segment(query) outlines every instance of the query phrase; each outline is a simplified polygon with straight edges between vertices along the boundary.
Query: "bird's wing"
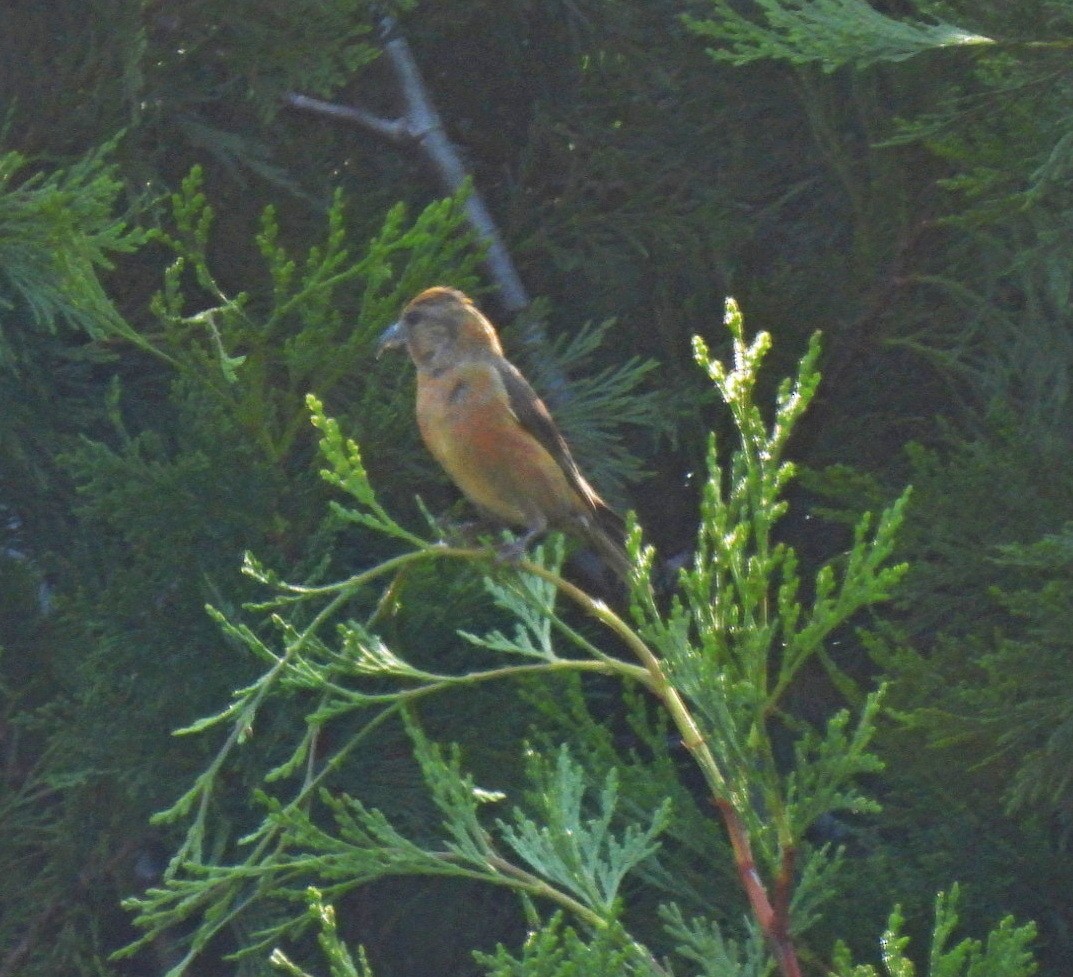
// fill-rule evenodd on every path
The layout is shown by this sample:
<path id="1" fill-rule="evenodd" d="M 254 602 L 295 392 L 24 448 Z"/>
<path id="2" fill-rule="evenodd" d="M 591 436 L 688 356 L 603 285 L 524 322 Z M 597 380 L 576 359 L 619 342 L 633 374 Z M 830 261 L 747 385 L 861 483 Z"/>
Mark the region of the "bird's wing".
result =
<path id="1" fill-rule="evenodd" d="M 569 447 L 546 406 L 519 370 L 508 361 L 500 358 L 496 366 L 508 395 L 509 404 L 522 427 L 542 445 L 562 469 L 572 487 L 593 509 L 607 508 L 602 500 L 582 474 L 570 451 Z"/>
<path id="2" fill-rule="evenodd" d="M 575 529 L 595 547 L 611 571 L 623 581 L 629 582 L 632 566 L 621 542 L 624 528 L 621 518 L 604 502 L 582 474 L 570 451 L 568 445 L 547 408 L 521 373 L 508 361 L 499 357 L 496 367 L 508 396 L 509 406 L 525 431 L 546 449 L 565 474 L 568 482 L 588 508 L 588 513 L 576 512 L 571 520 Z"/>

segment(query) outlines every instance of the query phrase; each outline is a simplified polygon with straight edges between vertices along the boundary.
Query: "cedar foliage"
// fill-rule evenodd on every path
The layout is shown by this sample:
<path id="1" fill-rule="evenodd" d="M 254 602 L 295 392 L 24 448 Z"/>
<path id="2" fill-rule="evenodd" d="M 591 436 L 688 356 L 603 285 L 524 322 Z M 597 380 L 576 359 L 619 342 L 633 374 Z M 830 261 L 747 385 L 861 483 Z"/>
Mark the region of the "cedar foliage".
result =
<path id="1" fill-rule="evenodd" d="M 355 279 L 317 297 L 310 247 L 358 265 L 398 200 L 420 216 L 435 196 L 417 160 L 362 133 L 279 109 L 278 94 L 290 87 L 391 112 L 395 92 L 377 57 L 377 16 L 398 15 L 454 138 L 461 143 L 533 293 L 543 295 L 557 355 L 586 354 L 571 375 L 613 379 L 561 405 L 602 485 L 617 485 L 663 553 L 679 553 L 693 537 L 708 430 L 731 428 L 689 360 L 689 337 L 709 336 L 729 292 L 775 340 L 772 375 L 783 375 L 816 328 L 825 330 L 824 384 L 791 449 L 810 470 L 784 528 L 808 570 L 850 541 L 841 527 L 914 483 L 898 554 L 911 564 L 893 611 L 867 635 L 868 667 L 853 632 L 838 633 L 821 668 L 803 671 L 789 701 L 817 726 L 885 678 L 890 686 L 874 749 L 888 767 L 868 782 L 884 813 L 817 823 L 818 837 L 847 847 L 838 884 L 810 939 L 825 947 L 840 933 L 858 960 L 873 957 L 892 903 L 901 903 L 912 947 L 928 946 L 933 893 L 963 880 L 962 924 L 976 934 L 1007 914 L 1038 921 L 1043 967 L 1061 974 L 1070 969 L 1068 723 L 1065 689 L 1069 500 L 1069 48 L 1073 10 L 1065 0 L 1017 3 L 699 0 L 293 5 L 98 1 L 8 5 L 1 40 L 0 318 L 0 525 L 0 730 L 6 895 L 0 920 L 0 972 L 145 972 L 153 963 L 106 963 L 107 953 L 134 937 L 116 901 L 146 885 L 181 839 L 145 821 L 180 795 L 208 760 L 204 740 L 168 736 L 252 679 L 251 662 L 222 640 L 203 603 L 233 612 L 254 593 L 236 572 L 238 553 L 251 547 L 294 580 L 363 564 L 381 545 L 327 519 L 302 405 L 304 379 L 338 374 L 328 407 L 361 445 L 388 508 L 418 526 L 414 484 L 437 515 L 456 498 L 418 447 L 407 413 L 406 374 L 366 363 L 361 340 L 392 314 L 393 289 L 367 307 Z M 450 957 L 435 957 L 460 919 L 431 924 L 448 899 L 403 885 L 386 891 L 426 922 L 427 948 L 360 900 L 337 909 L 376 933 L 399 968 L 469 963 L 464 932 Z M 500 702 L 463 697 L 440 727 L 492 783 L 510 781 L 522 729 Z M 275 757 L 303 712 L 298 702 L 275 730 L 259 728 L 219 799 L 232 828 L 206 841 L 221 850 L 259 815 L 244 800 L 259 758 Z M 441 667 L 464 655 L 443 615 L 420 609 L 393 626 Z M 380 801 L 423 814 L 413 772 L 386 761 L 360 770 Z M 475 256 L 439 222 L 427 274 L 472 287 Z M 493 627 L 480 588 L 458 575 L 448 597 L 460 620 Z M 545 730 L 578 734 L 554 705 L 527 689 Z M 518 947 L 515 923 L 484 902 L 491 931 Z M 208 246 L 197 241 L 201 192 L 214 203 Z M 296 301 L 279 316 L 271 271 L 295 261 L 279 292 Z M 582 940 L 565 920 L 540 954 Z M 443 580 L 415 573 L 414 584 L 442 597 Z M 166 936 L 151 948 L 163 970 L 173 961 Z M 172 194 L 189 215 L 186 230 L 171 223 Z M 490 712 L 505 728 L 501 738 L 480 734 Z M 536 378 L 545 357 L 532 352 L 522 366 Z M 248 938 L 238 926 L 222 939 L 232 948 Z"/>
<path id="2" fill-rule="evenodd" d="M 402 617 L 413 600 L 409 570 L 426 562 L 488 563 L 488 551 L 445 546 L 398 524 L 378 498 L 357 445 L 312 395 L 308 402 L 327 464 L 324 477 L 351 498 L 341 518 L 394 540 L 399 551 L 339 581 L 293 585 L 249 554 L 245 572 L 271 590 L 255 609 L 268 615 L 267 630 L 211 609 L 224 632 L 267 666 L 227 707 L 184 731 L 228 730 L 217 756 L 161 820 L 188 822 L 186 836 L 161 885 L 135 902 L 148 941 L 192 917 L 198 922 L 179 972 L 225 924 L 266 903 L 283 903 L 243 956 L 293 938 L 308 920 L 285 911 L 311 884 L 333 901 L 385 876 L 414 876 L 475 880 L 516 893 L 537 926 L 542 902 L 563 908 L 600 941 L 612 934 L 604 967 L 654 975 L 669 972 L 655 961 L 673 952 L 703 960 L 706 944 L 725 946 L 736 915 L 724 895 L 712 916 L 710 888 L 679 887 L 661 852 L 678 861 L 673 835 L 696 847 L 685 826 L 697 822 L 696 802 L 680 784 L 666 730 L 679 735 L 726 826 L 733 854 L 722 844 L 689 853 L 718 877 L 736 864 L 746 893 L 748 948 L 735 972 L 761 973 L 769 951 L 784 974 L 798 973 L 793 942 L 807 931 L 829 891 L 835 859 L 806 843 L 807 832 L 825 815 L 874 811 L 856 781 L 882 766 L 870 750 L 881 690 L 814 729 L 787 710 L 788 690 L 835 630 L 862 609 L 887 598 L 906 568 L 887 564 L 908 492 L 877 517 L 861 517 L 849 553 L 823 565 L 805 585 L 794 549 L 772 538 L 795 467 L 783 457 L 791 432 L 816 393 L 819 344 L 813 341 L 794 378 L 780 384 L 770 422 L 753 399 L 769 336 L 746 337 L 740 315 L 731 303 L 726 319 L 733 340 L 733 366 L 726 367 L 698 339 L 695 354 L 733 416 L 740 445 L 725 464 L 711 444 L 695 560 L 680 575 L 668 607 L 661 607 L 649 580 L 656 552 L 631 531 L 633 571 L 628 620 L 561 577 L 558 547 L 519 567 L 484 570 L 484 588 L 508 622 L 484 634 L 460 629 L 458 637 L 477 651 L 460 671 L 424 668 L 411 661 L 405 640 L 385 641 L 392 605 Z M 630 720 L 646 751 L 580 750 L 572 744 L 525 750 L 529 789 L 506 817 L 481 812 L 508 800 L 506 793 L 477 786 L 458 748 L 442 749 L 424 730 L 425 701 L 524 676 L 549 682 L 588 674 L 639 687 L 657 703 L 655 724 L 636 711 Z M 265 817 L 234 852 L 206 853 L 218 780 L 263 714 L 303 693 L 312 703 L 292 752 L 265 773 L 255 793 Z M 443 826 L 424 825 L 414 839 L 387 813 L 348 793 L 347 758 L 375 751 L 379 728 L 400 717 Z M 634 898 L 624 881 L 642 868 L 658 885 L 669 936 L 649 947 L 629 920 Z M 604 633 L 590 636 L 558 604 L 560 598 L 594 618 Z M 619 793 L 620 770 L 634 783 L 649 781 L 648 798 Z M 775 757 L 779 735 L 793 741 L 788 771 Z M 582 713 L 581 741 L 597 736 L 600 726 Z M 542 973 L 548 965 L 535 961 L 519 972 Z M 541 937 L 558 943 L 553 921 Z M 626 654 L 605 650 L 613 637 Z M 686 818 L 671 828 L 679 804 Z"/>

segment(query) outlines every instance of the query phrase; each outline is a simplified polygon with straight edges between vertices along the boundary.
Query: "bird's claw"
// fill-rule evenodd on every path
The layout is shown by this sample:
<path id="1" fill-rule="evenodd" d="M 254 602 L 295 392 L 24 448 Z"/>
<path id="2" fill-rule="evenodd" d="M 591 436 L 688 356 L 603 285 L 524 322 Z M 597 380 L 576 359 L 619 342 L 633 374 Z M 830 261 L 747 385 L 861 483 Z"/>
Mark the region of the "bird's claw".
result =
<path id="1" fill-rule="evenodd" d="M 511 564 L 516 564 L 527 556 L 528 538 L 522 537 L 500 545 L 495 548 L 496 561 L 500 563 Z"/>
<path id="2" fill-rule="evenodd" d="M 447 521 L 435 520 L 434 526 L 442 545 L 455 546 L 474 546 L 478 544 L 480 531 L 485 528 L 480 521 L 470 521 L 459 523 Z"/>

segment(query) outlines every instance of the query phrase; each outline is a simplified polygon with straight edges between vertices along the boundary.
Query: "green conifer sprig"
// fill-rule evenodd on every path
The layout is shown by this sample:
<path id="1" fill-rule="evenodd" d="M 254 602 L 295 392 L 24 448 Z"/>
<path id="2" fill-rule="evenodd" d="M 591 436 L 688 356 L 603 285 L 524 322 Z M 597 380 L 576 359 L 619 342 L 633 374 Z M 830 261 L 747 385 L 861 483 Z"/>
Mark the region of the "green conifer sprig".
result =
<path id="1" fill-rule="evenodd" d="M 349 495 L 358 503 L 357 507 L 345 507 L 337 503 L 332 504 L 333 512 L 342 520 L 356 523 L 383 534 L 397 538 L 413 546 L 426 547 L 428 543 L 406 529 L 390 516 L 378 500 L 362 460 L 360 448 L 354 440 L 344 437 L 336 420 L 325 415 L 321 401 L 312 393 L 305 398 L 312 424 L 321 432 L 321 451 L 329 466 L 319 471 L 323 479 Z"/>
<path id="2" fill-rule="evenodd" d="M 770 967 L 764 944 L 763 936 L 758 927 L 749 925 L 744 939 L 736 940 L 727 938 L 721 927 L 709 919 L 699 918 L 686 919 L 680 907 L 674 904 L 660 906 L 660 914 L 669 937 L 675 941 L 676 950 L 681 957 L 700 968 L 696 971 L 697 977 L 723 977 L 728 974 L 737 977 L 764 977 Z"/>
<path id="3" fill-rule="evenodd" d="M 231 424 L 248 433 L 273 464 L 285 462 L 307 430 L 304 396 L 313 389 L 323 399 L 341 384 L 372 369 L 376 335 L 416 291 L 442 278 L 448 266 L 457 285 L 470 288 L 480 253 L 464 219 L 465 188 L 455 197 L 433 202 L 413 219 L 402 204 L 390 208 L 377 234 L 357 256 L 348 241 L 344 196 L 336 193 L 327 212 L 323 239 L 298 255 L 283 244 L 275 207 L 264 209 L 256 242 L 269 281 L 263 289 L 231 294 L 217 278 L 209 254 L 216 215 L 203 190 L 203 171 L 195 165 L 170 199 L 173 226 L 156 231 L 156 239 L 176 255 L 150 305 L 161 329 L 144 340 L 155 354 L 173 365 L 183 381 L 206 393 Z"/>
<path id="4" fill-rule="evenodd" d="M 539 822 L 515 807 L 512 822 L 496 821 L 506 841 L 537 873 L 564 888 L 606 918 L 610 916 L 626 874 L 654 854 L 658 846 L 657 839 L 670 821 L 670 800 L 665 801 L 651 815 L 650 823 L 643 827 L 637 823 L 628 824 L 619 839 L 611 831 L 618 803 L 618 779 L 615 769 L 609 769 L 599 794 L 598 811 L 587 818 L 585 806 L 589 772 L 575 762 L 564 744 L 551 761 L 531 752 L 529 759 L 530 780 L 535 783 Z"/>
<path id="5" fill-rule="evenodd" d="M 870 750 L 881 695 L 866 695 L 816 728 L 786 713 L 785 692 L 806 660 L 821 653 L 826 637 L 859 610 L 886 598 L 904 570 L 887 562 L 906 497 L 857 527 L 849 552 L 820 570 L 805 602 L 794 550 L 774 537 L 793 467 L 784 457 L 793 428 L 817 386 L 815 339 L 795 378 L 780 385 L 770 423 L 755 402 L 758 374 L 770 342 L 764 334 L 748 342 L 734 304 L 726 315 L 735 357 L 731 368 L 711 359 L 699 341 L 697 355 L 727 403 L 742 444 L 725 465 L 712 449 L 695 562 L 681 573 L 670 608 L 663 611 L 646 577 L 655 557 L 631 522 L 633 625 L 561 576 L 562 547 L 559 541 L 508 568 L 490 550 L 434 544 L 401 527 L 378 501 L 358 449 L 312 398 L 308 401 L 328 464 L 324 476 L 350 499 L 337 516 L 392 538 L 403 551 L 336 583 L 294 586 L 249 558 L 246 570 L 286 600 L 264 606 L 275 636 L 217 616 L 230 640 L 246 645 L 268 668 L 223 712 L 198 727 L 229 723 L 228 738 L 204 774 L 168 816 L 190 818 L 190 833 L 163 886 L 141 897 L 139 922 L 152 933 L 194 916 L 201 920 L 190 940 L 191 956 L 256 902 L 309 906 L 311 884 L 329 901 L 371 881 L 396 874 L 455 877 L 506 888 L 521 897 L 536 931 L 519 959 L 505 950 L 479 958 L 492 972 L 531 977 L 586 975 L 614 965 L 616 974 L 666 975 L 671 972 L 628 926 L 626 878 L 660 882 L 670 898 L 662 912 L 664 949 L 704 977 L 769 973 L 772 957 L 785 977 L 801 973 L 793 944 L 830 891 L 831 853 L 809 848 L 804 832 L 830 812 L 875 810 L 856 787 L 857 778 L 880 767 Z M 727 914 L 691 915 L 698 892 L 661 867 L 665 847 L 682 843 L 672 792 L 645 807 L 622 791 L 644 773 L 640 751 L 618 769 L 612 740 L 530 749 L 526 772 L 532 789 L 499 818 L 488 810 L 508 803 L 508 794 L 478 786 L 458 746 L 442 747 L 426 735 L 413 708 L 422 698 L 491 681 L 595 672 L 647 691 L 664 718 L 641 737 L 654 754 L 653 775 L 675 777 L 676 766 L 665 763 L 667 730 L 674 729 L 694 761 L 724 826 L 751 921 L 734 936 L 724 925 Z M 412 664 L 381 629 L 386 609 L 395 606 L 400 577 L 421 564 L 459 561 L 480 571 L 492 604 L 515 623 L 513 634 L 498 627 L 461 638 L 492 663 L 439 674 Z M 212 855 L 209 813 L 216 777 L 270 703 L 297 693 L 315 696 L 291 756 L 266 773 L 257 797 L 265 812 L 263 822 L 241 840 L 243 855 L 230 861 Z M 335 785 L 338 773 L 392 719 L 401 719 L 440 825 L 416 833 Z M 284 912 L 243 945 L 242 954 L 261 952 L 310 925 L 305 913 Z M 636 663 L 612 656 L 594 636 L 567 621 L 559 602 L 579 608 L 612 633 Z M 356 597 L 380 586 L 385 594 L 364 622 L 353 618 Z M 585 935 L 538 916 L 546 905 L 568 914 Z M 1012 961 L 1028 931 L 1002 936 L 994 937 Z M 793 739 L 793 761 L 776 755 L 775 736 Z M 321 746 L 321 731 L 340 730 L 331 748 Z M 644 724 L 644 710 L 633 709 L 630 722 Z M 902 952 L 894 926 L 890 954 Z M 320 920 L 331 944 L 331 922 Z"/>
<path id="6" fill-rule="evenodd" d="M 113 256 L 134 252 L 146 242 L 146 232 L 132 227 L 114 211 L 123 188 L 114 166 L 105 161 L 114 144 L 110 142 L 67 169 L 32 175 L 18 182 L 30 162 L 16 151 L 0 154 L 0 311 L 11 310 L 16 300 L 26 306 L 30 326 L 41 332 L 53 334 L 62 326 L 106 342 L 118 338 L 144 345 L 104 290 L 100 276 L 113 267 Z M 0 361 L 9 369 L 18 366 L 23 356 L 24 339 L 0 329 Z"/>
<path id="7" fill-rule="evenodd" d="M 499 946 L 494 954 L 474 953 L 475 958 L 486 970 L 488 977 L 666 977 L 666 972 L 651 959 L 637 953 L 622 925 L 616 921 L 597 931 L 590 939 L 566 924 L 564 915 L 560 913 L 552 917 L 549 923 L 529 936 L 519 957 L 514 957 L 504 946 Z"/>
<path id="8" fill-rule="evenodd" d="M 328 964 L 331 977 L 374 977 L 363 950 L 359 949 L 356 961 L 339 934 L 334 907 L 324 901 L 322 892 L 312 885 L 307 891 L 309 921 L 318 927 L 317 942 Z M 277 948 L 270 957 L 270 963 L 289 977 L 312 977 Z"/>
<path id="9" fill-rule="evenodd" d="M 929 51 L 955 46 L 994 44 L 992 39 L 948 23 L 899 20 L 881 13 L 864 0 L 757 0 L 758 19 L 749 18 L 731 0 L 712 0 L 712 9 L 705 18 L 685 16 L 685 22 L 695 33 L 716 43 L 708 52 L 715 60 L 740 65 L 763 59 L 783 60 L 795 65 L 818 64 L 828 73 L 846 65 L 862 68 L 881 62 L 898 62 Z"/>
<path id="10" fill-rule="evenodd" d="M 922 977 L 1031 977 L 1037 968 L 1029 946 L 1036 936 L 1035 924 L 1029 923 L 1017 927 L 1011 917 L 1004 918 L 988 935 L 986 943 L 970 937 L 950 946 L 952 935 L 959 922 L 960 887 L 955 883 L 948 892 L 938 892 L 935 902 L 935 919 L 927 962 L 920 970 Z M 883 970 L 871 965 L 854 965 L 847 947 L 840 943 L 835 948 L 832 973 L 839 977 L 916 977 L 917 967 L 907 953 L 909 938 L 903 934 L 904 917 L 897 906 L 892 912 L 881 940 L 883 952 Z"/>
<path id="11" fill-rule="evenodd" d="M 855 733 L 846 736 L 847 715 L 832 719 L 823 735 L 807 729 L 798 743 L 798 763 L 786 779 L 770 751 L 772 724 L 780 714 L 782 698 L 804 664 L 822 651 L 827 636 L 865 606 L 887 599 L 907 567 L 887 564 L 908 497 L 906 493 L 881 515 L 873 532 L 868 515 L 857 524 L 850 553 L 820 569 L 811 587 L 811 607 L 799 600 L 802 585 L 795 551 L 772 536 L 787 506 L 782 494 L 796 471 L 784 455 L 794 427 L 818 388 L 818 337 L 814 337 L 793 381 L 785 380 L 778 389 L 773 420 L 768 424 L 754 398 L 755 384 L 771 339 L 762 333 L 747 342 L 739 309 L 728 303 L 726 324 L 733 342 L 733 366 L 712 359 L 703 341 L 695 340 L 695 356 L 711 377 L 733 416 L 742 443 L 724 470 L 713 441 L 709 454 L 709 476 L 702 499 L 698 550 L 692 566 L 684 570 L 670 614 L 662 615 L 644 593 L 633 609 L 642 633 L 665 661 L 673 682 L 694 709 L 700 739 L 709 745 L 717 771 L 708 785 L 737 809 L 773 870 L 817 817 L 836 808 L 864 809 L 869 806 L 850 786 L 860 774 L 877 768 L 866 746 L 874 726 L 876 701 L 868 700 Z"/>

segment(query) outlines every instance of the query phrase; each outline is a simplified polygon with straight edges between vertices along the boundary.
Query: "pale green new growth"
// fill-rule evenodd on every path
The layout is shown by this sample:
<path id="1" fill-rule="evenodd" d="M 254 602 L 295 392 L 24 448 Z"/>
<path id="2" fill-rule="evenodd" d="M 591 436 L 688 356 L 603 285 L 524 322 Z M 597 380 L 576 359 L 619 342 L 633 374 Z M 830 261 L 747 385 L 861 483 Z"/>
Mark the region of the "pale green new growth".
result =
<path id="1" fill-rule="evenodd" d="M 871 805 L 854 788 L 855 777 L 879 767 L 867 748 L 874 725 L 876 700 L 869 700 L 853 733 L 847 734 L 848 712 L 832 718 L 824 734 L 808 728 L 797 743 L 797 764 L 787 775 L 780 772 L 771 748 L 770 725 L 780 712 L 784 695 L 803 664 L 822 651 L 828 635 L 861 609 L 887 597 L 907 568 L 887 565 L 907 495 L 882 514 L 873 533 L 868 515 L 857 526 L 850 552 L 820 570 L 810 589 L 811 601 L 803 604 L 796 553 L 772 535 L 787 507 L 781 496 L 795 469 L 783 456 L 793 427 L 807 407 L 817 387 L 818 338 L 814 338 L 794 380 L 784 381 L 777 391 L 775 414 L 769 426 L 753 397 L 758 371 L 771 340 L 763 332 L 748 343 L 737 306 L 728 302 L 727 326 L 733 339 L 733 368 L 711 357 L 703 340 L 695 340 L 695 356 L 715 383 L 741 434 L 741 445 L 724 472 L 713 441 L 709 454 L 709 475 L 702 500 L 702 521 L 694 565 L 681 573 L 680 590 L 666 616 L 649 597 L 633 607 L 641 632 L 666 662 L 673 682 L 692 702 L 701 737 L 711 747 L 717 772 L 708 779 L 714 794 L 729 801 L 748 825 L 753 842 L 774 870 L 819 816 L 840 809 L 866 811 Z"/>
<path id="2" fill-rule="evenodd" d="M 321 450 L 330 467 L 321 470 L 321 477 L 354 498 L 360 506 L 356 509 L 333 503 L 333 509 L 340 518 L 401 539 L 413 545 L 425 545 L 421 538 L 406 530 L 387 514 L 379 502 L 369 482 L 358 445 L 354 440 L 344 437 L 337 421 L 324 415 L 322 402 L 311 393 L 306 399 L 313 425 L 321 432 Z"/>
<path id="3" fill-rule="evenodd" d="M 309 904 L 308 912 L 309 920 L 319 927 L 318 942 L 322 952 L 329 965 L 331 977 L 373 977 L 363 950 L 359 950 L 357 964 L 338 933 L 334 908 L 323 901 L 322 893 L 313 886 L 306 890 Z M 313 977 L 291 961 L 278 947 L 271 954 L 270 963 L 288 977 Z"/>
<path id="4" fill-rule="evenodd" d="M 836 977 L 915 977 L 919 973 L 921 977 L 1030 977 L 1038 970 L 1029 947 L 1036 934 L 1034 923 L 1016 926 L 1011 917 L 1004 918 L 988 936 L 986 943 L 968 937 L 951 946 L 949 942 L 959 920 L 957 911 L 960 894 L 959 886 L 955 883 L 947 893 L 940 892 L 936 897 L 933 935 L 926 968 L 918 969 L 906 953 L 910 939 L 902 934 L 904 920 L 898 907 L 893 911 L 882 939 L 883 965 L 881 970 L 872 965 L 854 965 L 847 948 L 841 943 L 835 947 L 832 974 Z"/>

